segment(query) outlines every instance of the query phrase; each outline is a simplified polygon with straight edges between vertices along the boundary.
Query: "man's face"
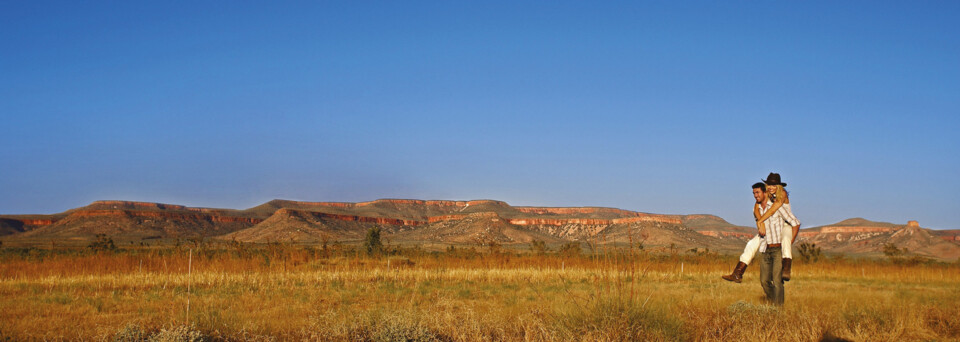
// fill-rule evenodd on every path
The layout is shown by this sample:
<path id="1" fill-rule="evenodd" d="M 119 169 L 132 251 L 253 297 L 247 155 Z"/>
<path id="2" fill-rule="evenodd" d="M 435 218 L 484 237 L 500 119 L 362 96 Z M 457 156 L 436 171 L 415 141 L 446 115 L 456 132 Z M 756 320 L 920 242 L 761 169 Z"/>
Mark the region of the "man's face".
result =
<path id="1" fill-rule="evenodd" d="M 763 191 L 759 188 L 753 188 L 753 195 L 757 203 L 761 203 L 765 199 L 765 195 Z"/>

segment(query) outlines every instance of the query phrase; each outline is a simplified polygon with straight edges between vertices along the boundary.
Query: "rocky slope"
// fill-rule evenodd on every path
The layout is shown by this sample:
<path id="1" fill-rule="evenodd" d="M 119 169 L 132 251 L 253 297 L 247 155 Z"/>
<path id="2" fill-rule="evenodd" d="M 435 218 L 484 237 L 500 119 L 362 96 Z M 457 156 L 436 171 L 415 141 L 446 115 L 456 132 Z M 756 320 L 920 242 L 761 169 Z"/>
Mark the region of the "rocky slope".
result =
<path id="1" fill-rule="evenodd" d="M 681 217 L 683 225 L 702 234 L 722 238 L 733 238 L 745 241 L 756 235 L 756 229 L 752 227 L 738 226 L 732 224 L 717 216 L 700 214 L 701 215 L 685 215 Z"/>
<path id="2" fill-rule="evenodd" d="M 798 243 L 803 242 L 815 243 L 826 251 L 837 253 L 845 253 L 867 255 L 881 255 L 884 245 L 891 244 L 899 248 L 905 248 L 912 254 L 943 260 L 956 260 L 960 255 L 960 245 L 953 240 L 949 239 L 949 235 L 933 230 L 921 228 L 917 221 L 911 221 L 904 225 L 900 225 L 883 222 L 875 222 L 860 218 L 853 218 L 829 225 L 801 230 L 798 239 Z"/>
<path id="3" fill-rule="evenodd" d="M 250 227 L 263 220 L 238 211 L 222 209 L 195 208 L 157 203 L 118 201 L 97 201 L 87 206 L 52 215 L 4 216 L 0 219 L 22 225 L 22 232 L 6 236 L 3 240 L 8 243 L 23 245 L 57 242 L 67 245 L 76 244 L 82 245 L 94 239 L 100 233 L 122 241 L 165 238 L 188 238 L 211 237 Z"/>
<path id="4" fill-rule="evenodd" d="M 277 242 L 314 243 L 339 241 L 359 242 L 371 227 L 380 226 L 384 237 L 394 243 L 472 244 L 494 241 L 503 244 L 528 243 L 535 240 L 556 244 L 572 241 L 589 241 L 597 243 L 642 243 L 650 247 L 706 248 L 731 252 L 741 250 L 744 242 L 755 234 L 753 227 L 736 226 L 714 215 L 659 215 L 612 208 L 590 207 L 559 208 L 547 207 L 515 207 L 501 201 L 487 200 L 464 201 L 384 199 L 366 202 L 310 202 L 275 200 L 245 210 L 198 208 L 148 202 L 102 201 L 54 215 L 0 215 L 0 240 L 7 246 L 47 244 L 83 246 L 96 238 L 97 234 L 105 234 L 121 242 L 159 241 L 200 237 L 249 242 Z M 960 254 L 957 231 L 934 231 L 922 228 L 914 221 L 906 226 L 852 218 L 832 225 L 801 230 L 799 240 L 818 244 L 828 252 L 878 255 L 884 244 L 893 243 L 916 254 L 942 259 L 956 259 Z"/>

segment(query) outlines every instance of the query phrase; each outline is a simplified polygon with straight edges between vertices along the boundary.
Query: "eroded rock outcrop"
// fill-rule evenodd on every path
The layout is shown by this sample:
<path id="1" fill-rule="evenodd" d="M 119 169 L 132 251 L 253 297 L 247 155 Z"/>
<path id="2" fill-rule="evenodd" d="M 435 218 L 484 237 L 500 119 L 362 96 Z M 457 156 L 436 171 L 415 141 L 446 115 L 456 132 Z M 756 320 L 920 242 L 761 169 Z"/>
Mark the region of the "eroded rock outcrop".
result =
<path id="1" fill-rule="evenodd" d="M 256 224 L 262 222 L 261 219 L 246 217 L 225 216 L 202 213 L 151 211 L 124 210 L 120 209 L 107 209 L 105 210 L 79 210 L 72 213 L 66 218 L 71 219 L 76 219 L 86 217 L 100 217 L 104 216 L 158 218 L 177 220 L 197 219 L 220 223 L 237 223 Z"/>
<path id="2" fill-rule="evenodd" d="M 747 239 L 751 238 L 756 234 L 744 233 L 746 232 L 726 231 L 716 231 L 700 230 L 699 233 L 709 236 L 721 238 L 728 237 L 732 237 L 736 238 Z"/>
<path id="3" fill-rule="evenodd" d="M 897 229 L 896 227 L 872 227 L 868 226 L 858 227 L 848 227 L 828 226 L 821 228 L 820 233 L 824 234 L 841 233 L 846 234 L 855 233 L 878 232 L 888 232 L 893 231 Z"/>

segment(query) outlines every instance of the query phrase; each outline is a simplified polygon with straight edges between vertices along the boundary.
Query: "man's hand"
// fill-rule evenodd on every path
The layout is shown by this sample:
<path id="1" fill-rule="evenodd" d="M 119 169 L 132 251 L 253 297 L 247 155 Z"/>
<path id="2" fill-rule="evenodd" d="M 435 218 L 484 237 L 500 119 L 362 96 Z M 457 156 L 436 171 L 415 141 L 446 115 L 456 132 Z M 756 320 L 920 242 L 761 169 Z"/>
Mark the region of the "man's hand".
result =
<path id="1" fill-rule="evenodd" d="M 798 236 L 800 225 L 798 225 L 793 227 L 792 228 L 793 234 L 791 242 L 792 245 L 794 243 Z"/>

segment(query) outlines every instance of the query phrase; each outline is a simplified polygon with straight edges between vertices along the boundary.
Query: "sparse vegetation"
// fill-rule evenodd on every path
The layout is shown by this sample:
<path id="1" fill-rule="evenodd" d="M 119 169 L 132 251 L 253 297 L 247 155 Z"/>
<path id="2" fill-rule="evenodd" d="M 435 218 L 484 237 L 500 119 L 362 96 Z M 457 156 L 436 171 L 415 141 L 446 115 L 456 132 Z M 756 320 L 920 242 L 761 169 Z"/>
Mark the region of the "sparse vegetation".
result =
<path id="1" fill-rule="evenodd" d="M 533 253 L 539 256 L 542 256 L 546 254 L 549 249 L 547 247 L 545 242 L 541 240 L 533 240 L 530 244 L 530 248 Z"/>
<path id="2" fill-rule="evenodd" d="M 559 250 L 559 254 L 565 256 L 578 256 L 582 254 L 581 246 L 579 242 L 569 242 L 562 245 Z"/>
<path id="3" fill-rule="evenodd" d="M 744 339 L 813 340 L 831 337 L 854 340 L 948 340 L 960 338 L 959 275 L 956 263 L 929 262 L 913 265 L 866 259 L 829 259 L 814 263 L 797 260 L 793 280 L 787 286 L 787 304 L 781 308 L 764 305 L 755 269 L 748 269 L 743 285 L 720 281 L 735 259 L 704 250 L 673 254 L 658 254 L 631 248 L 601 248 L 602 255 L 580 255 L 579 246 L 558 248 L 567 252 L 519 253 L 506 248 L 497 255 L 458 247 L 447 253 L 399 246 L 395 255 L 368 258 L 365 245 L 332 245 L 328 251 L 276 243 L 268 245 L 237 244 L 229 248 L 193 250 L 192 271 L 188 276 L 189 251 L 172 249 L 123 249 L 110 254 L 76 250 L 6 249 L 0 252 L 0 317 L 3 337 L 13 340 L 52 340 L 71 339 L 129 341 L 252 340 L 479 341 L 496 340 L 560 341 L 567 340 L 646 340 L 657 341 L 694 340 L 722 341 Z M 191 300 L 189 317 L 186 313 L 187 298 Z"/>
<path id="4" fill-rule="evenodd" d="M 898 261 L 907 253 L 907 249 L 905 248 L 902 249 L 897 247 L 894 243 L 890 242 L 883 245 L 882 251 L 884 255 L 892 261 Z"/>
<path id="5" fill-rule="evenodd" d="M 801 258 L 804 262 L 814 263 L 820 261 L 823 256 L 822 253 L 821 248 L 814 243 L 803 242 L 798 245 L 797 250 Z"/>
<path id="6" fill-rule="evenodd" d="M 112 238 L 107 236 L 104 234 L 97 234 L 95 241 L 89 244 L 88 248 L 94 251 L 100 252 L 107 251 L 116 251 L 117 247 L 114 242 Z"/>
<path id="7" fill-rule="evenodd" d="M 368 255 L 379 255 L 383 253 L 384 249 L 383 244 L 381 240 L 381 229 L 379 226 L 375 226 L 369 229 L 364 239 L 364 248 Z"/>

